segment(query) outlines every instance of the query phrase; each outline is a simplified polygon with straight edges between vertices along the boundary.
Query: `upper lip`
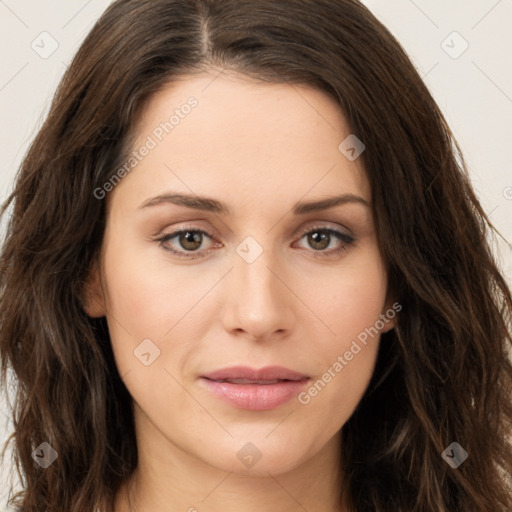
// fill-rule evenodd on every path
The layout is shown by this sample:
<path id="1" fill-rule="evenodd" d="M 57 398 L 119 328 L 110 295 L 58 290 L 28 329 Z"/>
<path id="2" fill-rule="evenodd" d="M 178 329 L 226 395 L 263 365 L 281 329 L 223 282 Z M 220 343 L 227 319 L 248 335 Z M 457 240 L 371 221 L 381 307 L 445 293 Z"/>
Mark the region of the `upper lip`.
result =
<path id="1" fill-rule="evenodd" d="M 225 368 L 201 376 L 210 380 L 221 381 L 242 380 L 262 382 L 269 381 L 277 381 L 281 380 L 298 381 L 310 378 L 306 375 L 280 366 L 271 366 L 258 369 L 248 367 L 238 366 L 236 367 Z"/>

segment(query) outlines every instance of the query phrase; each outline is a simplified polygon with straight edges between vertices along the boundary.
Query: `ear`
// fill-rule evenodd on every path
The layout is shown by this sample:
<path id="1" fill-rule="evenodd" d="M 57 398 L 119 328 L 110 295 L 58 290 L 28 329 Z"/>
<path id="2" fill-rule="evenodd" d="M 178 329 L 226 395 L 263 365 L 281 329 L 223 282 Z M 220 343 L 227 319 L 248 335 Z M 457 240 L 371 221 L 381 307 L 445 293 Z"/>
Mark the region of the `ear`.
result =
<path id="1" fill-rule="evenodd" d="M 391 301 L 388 301 L 385 308 L 382 313 L 380 318 L 386 325 L 381 329 L 381 333 L 385 333 L 391 330 L 396 327 L 398 319 L 398 314 L 402 308 L 401 304 L 397 302 L 391 303 Z"/>
<path id="2" fill-rule="evenodd" d="M 104 292 L 102 284 L 100 271 L 97 262 L 95 262 L 90 270 L 89 275 L 84 285 L 83 296 L 83 308 L 89 317 L 94 318 L 98 318 L 105 317 L 107 313 L 106 308 Z"/>

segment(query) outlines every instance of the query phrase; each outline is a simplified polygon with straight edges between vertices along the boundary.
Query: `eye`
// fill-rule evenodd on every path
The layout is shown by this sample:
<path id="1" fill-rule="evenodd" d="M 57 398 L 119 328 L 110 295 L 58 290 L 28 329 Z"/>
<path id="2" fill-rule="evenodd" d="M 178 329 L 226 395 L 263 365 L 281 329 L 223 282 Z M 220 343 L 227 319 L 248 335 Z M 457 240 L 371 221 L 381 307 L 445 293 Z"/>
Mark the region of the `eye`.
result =
<path id="1" fill-rule="evenodd" d="M 206 249 L 202 248 L 205 238 L 213 239 L 212 235 L 203 230 L 190 226 L 162 236 L 156 240 L 161 246 L 165 250 L 180 258 L 189 259 L 195 259 L 203 257 L 214 249 L 210 248 Z M 322 226 L 310 228 L 301 234 L 299 240 L 306 239 L 308 246 L 312 248 L 315 257 L 327 257 L 336 255 L 346 250 L 356 242 L 355 238 L 348 234 L 330 227 Z M 325 250 L 334 244 L 334 249 Z M 217 242 L 216 247 L 223 246 Z"/>
<path id="2" fill-rule="evenodd" d="M 205 252 L 208 253 L 213 249 L 200 250 L 205 237 L 212 239 L 211 235 L 203 230 L 192 228 L 186 228 L 184 229 L 167 234 L 156 240 L 166 250 L 179 257 L 184 258 L 193 259 L 204 256 Z M 174 239 L 176 239 L 176 243 L 185 251 L 177 250 L 169 243 Z"/>
<path id="3" fill-rule="evenodd" d="M 339 254 L 347 249 L 355 243 L 355 238 L 348 234 L 330 227 L 320 226 L 310 228 L 302 234 L 300 240 L 305 238 L 308 245 L 314 249 L 314 256 L 327 257 Z M 329 246 L 331 246 L 331 250 L 325 251 Z M 332 248 L 333 241 L 335 246 Z"/>

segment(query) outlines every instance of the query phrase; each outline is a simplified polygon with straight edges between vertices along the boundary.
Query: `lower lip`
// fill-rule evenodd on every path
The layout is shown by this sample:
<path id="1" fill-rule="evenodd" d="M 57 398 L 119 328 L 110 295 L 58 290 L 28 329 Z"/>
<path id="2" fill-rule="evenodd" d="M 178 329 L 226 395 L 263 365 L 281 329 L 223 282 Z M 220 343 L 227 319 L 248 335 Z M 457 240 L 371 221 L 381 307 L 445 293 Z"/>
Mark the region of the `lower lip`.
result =
<path id="1" fill-rule="evenodd" d="M 299 394 L 309 379 L 305 379 L 300 381 L 283 381 L 273 384 L 234 384 L 226 382 L 216 382 L 202 377 L 202 380 L 210 391 L 220 399 L 229 403 L 236 408 L 259 411 L 274 409 L 286 403 Z"/>

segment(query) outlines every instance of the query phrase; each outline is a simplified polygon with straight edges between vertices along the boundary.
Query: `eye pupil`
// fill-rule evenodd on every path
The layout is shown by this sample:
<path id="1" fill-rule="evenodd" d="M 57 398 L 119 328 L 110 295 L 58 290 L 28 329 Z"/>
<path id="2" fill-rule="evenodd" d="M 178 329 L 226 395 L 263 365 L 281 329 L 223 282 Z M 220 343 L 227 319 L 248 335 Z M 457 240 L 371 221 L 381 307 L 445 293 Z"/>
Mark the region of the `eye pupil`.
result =
<path id="1" fill-rule="evenodd" d="M 308 242 L 311 243 L 311 246 L 319 250 L 324 249 L 329 246 L 330 236 L 328 233 L 318 231 L 314 231 L 308 235 Z M 318 243 L 321 246 L 317 246 Z"/>
<path id="2" fill-rule="evenodd" d="M 200 247 L 201 243 L 202 236 L 199 232 L 186 231 L 180 235 L 179 241 L 181 245 L 184 249 L 192 250 L 192 251 L 196 250 Z M 193 244 L 199 244 L 196 246 Z"/>

